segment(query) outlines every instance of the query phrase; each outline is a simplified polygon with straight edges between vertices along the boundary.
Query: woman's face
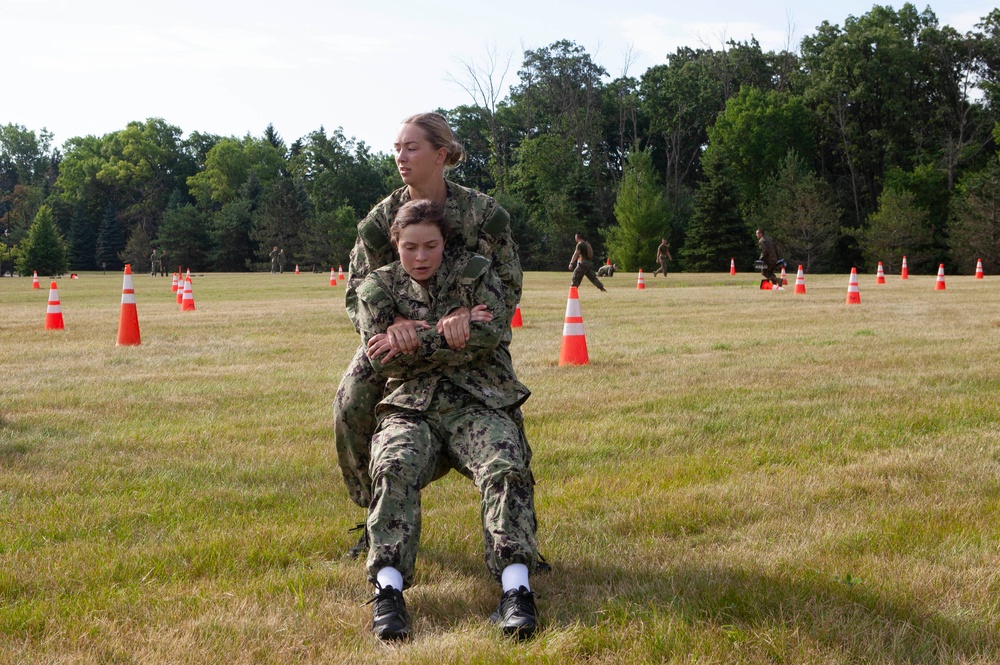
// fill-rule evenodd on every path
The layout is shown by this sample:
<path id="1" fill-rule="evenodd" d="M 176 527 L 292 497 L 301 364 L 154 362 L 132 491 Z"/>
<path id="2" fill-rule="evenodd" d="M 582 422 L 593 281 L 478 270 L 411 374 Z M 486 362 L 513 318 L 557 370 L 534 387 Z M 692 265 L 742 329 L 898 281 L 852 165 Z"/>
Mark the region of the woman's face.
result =
<path id="1" fill-rule="evenodd" d="M 409 124 L 403 124 L 400 128 L 394 144 L 395 158 L 398 170 L 405 185 L 419 187 L 443 178 L 443 167 L 447 154 L 447 149 L 443 147 L 435 150 L 426 138 L 422 129 L 415 125 Z"/>
<path id="2" fill-rule="evenodd" d="M 440 230 L 436 224 L 425 222 L 406 226 L 400 231 L 397 243 L 397 249 L 402 267 L 412 279 L 426 288 L 441 265 L 445 243 Z"/>

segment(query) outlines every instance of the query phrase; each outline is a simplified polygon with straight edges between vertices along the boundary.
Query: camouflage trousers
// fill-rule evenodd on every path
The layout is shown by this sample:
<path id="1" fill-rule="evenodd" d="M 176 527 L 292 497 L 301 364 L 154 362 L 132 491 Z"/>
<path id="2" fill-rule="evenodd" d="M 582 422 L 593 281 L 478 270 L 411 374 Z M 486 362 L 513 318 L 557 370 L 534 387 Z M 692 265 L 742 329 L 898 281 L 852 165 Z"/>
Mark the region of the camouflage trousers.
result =
<path id="1" fill-rule="evenodd" d="M 371 503 L 370 449 L 377 422 L 375 413 L 377 405 L 383 398 L 386 380 L 378 376 L 368 359 L 364 346 L 360 346 L 342 378 L 334 402 L 334 427 L 338 461 L 349 496 L 354 503 L 367 510 Z M 449 469 L 445 461 L 435 474 L 435 479 L 446 474 Z M 520 424 L 520 412 L 517 416 Z"/>
<path id="2" fill-rule="evenodd" d="M 579 260 L 577 265 L 572 274 L 571 285 L 578 288 L 582 282 L 584 275 L 599 289 L 603 291 L 605 287 L 598 278 L 593 268 L 592 261 L 586 260 Z"/>
<path id="3" fill-rule="evenodd" d="M 442 460 L 473 481 L 479 490 L 485 561 L 488 569 L 499 583 L 504 567 L 514 563 L 525 564 L 533 572 L 537 563 L 534 481 L 530 468 L 531 451 L 519 425 L 508 412 L 486 407 L 458 388 L 442 383 L 427 413 L 396 410 L 382 418 L 372 442 L 371 474 L 373 479 L 373 498 L 367 521 L 370 546 L 367 562 L 369 580 L 374 582 L 377 572 L 387 565 L 401 570 L 405 587 L 411 586 L 421 530 L 421 490 L 431 482 Z"/>

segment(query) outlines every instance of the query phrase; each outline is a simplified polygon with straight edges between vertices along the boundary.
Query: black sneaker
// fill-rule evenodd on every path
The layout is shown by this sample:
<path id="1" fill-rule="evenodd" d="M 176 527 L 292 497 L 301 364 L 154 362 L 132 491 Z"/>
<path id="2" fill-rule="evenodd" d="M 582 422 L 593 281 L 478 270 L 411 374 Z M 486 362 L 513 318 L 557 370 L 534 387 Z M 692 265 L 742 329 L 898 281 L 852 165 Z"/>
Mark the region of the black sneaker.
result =
<path id="1" fill-rule="evenodd" d="M 376 637 L 384 641 L 408 639 L 410 631 L 408 614 L 406 610 L 402 592 L 390 586 L 390 587 L 376 587 L 377 592 L 375 597 L 366 604 L 374 604 L 373 611 L 372 631 Z"/>
<path id="2" fill-rule="evenodd" d="M 526 639 L 532 637 L 538 627 L 537 612 L 534 600 L 535 594 L 522 585 L 518 589 L 514 589 L 504 592 L 500 600 L 498 608 L 491 616 L 491 621 L 499 626 L 505 635 L 514 636 L 518 639 Z"/>

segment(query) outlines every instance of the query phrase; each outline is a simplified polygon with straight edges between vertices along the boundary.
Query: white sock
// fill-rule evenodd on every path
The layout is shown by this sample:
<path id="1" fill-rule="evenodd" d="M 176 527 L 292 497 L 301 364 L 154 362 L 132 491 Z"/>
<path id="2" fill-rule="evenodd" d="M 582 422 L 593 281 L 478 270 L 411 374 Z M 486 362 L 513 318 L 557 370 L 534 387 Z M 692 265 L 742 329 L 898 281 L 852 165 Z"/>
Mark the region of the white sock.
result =
<path id="1" fill-rule="evenodd" d="M 384 567 L 377 572 L 376 578 L 378 583 L 382 588 L 391 587 L 402 592 L 403 586 L 403 581 L 401 572 L 392 567 Z"/>
<path id="2" fill-rule="evenodd" d="M 530 591 L 528 567 L 524 564 L 510 564 L 503 569 L 502 574 L 502 583 L 503 591 L 515 590 L 522 586 Z"/>

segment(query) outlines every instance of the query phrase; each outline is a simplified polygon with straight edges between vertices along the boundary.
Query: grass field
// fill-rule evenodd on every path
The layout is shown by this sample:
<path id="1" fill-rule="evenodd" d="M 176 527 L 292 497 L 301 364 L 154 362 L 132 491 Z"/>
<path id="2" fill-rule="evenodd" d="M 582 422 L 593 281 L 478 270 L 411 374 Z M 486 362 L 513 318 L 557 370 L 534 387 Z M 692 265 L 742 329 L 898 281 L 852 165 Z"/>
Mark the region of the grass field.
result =
<path id="1" fill-rule="evenodd" d="M 569 275 L 528 273 L 512 352 L 521 379 L 534 393 L 523 410 L 533 449 L 540 547 L 554 571 L 532 578 L 546 629 L 524 645 L 504 640 L 487 623 L 499 595 L 482 562 L 476 491 L 454 472 L 424 492 L 424 533 L 415 586 L 406 593 L 416 637 L 402 646 L 383 646 L 371 638 L 363 562 L 341 560 L 364 513 L 347 499 L 335 460 L 330 402 L 358 340 L 343 310 L 343 286 L 329 287 L 329 275 L 194 275 L 195 312 L 180 312 L 166 278 L 135 277 L 142 345 L 116 348 L 122 275 L 88 274 L 58 281 L 65 331 L 44 331 L 48 279 L 35 291 L 26 278 L 0 280 L 0 663 L 567 663 L 997 663 L 1000 651 L 1000 278 L 947 277 L 947 291 L 934 290 L 935 276 L 860 278 L 861 305 L 845 305 L 848 275 L 806 275 L 807 294 L 758 291 L 756 274 L 670 274 L 637 291 L 635 274 L 616 274 L 604 295 L 585 282 L 580 291 L 590 365 L 558 367 Z"/>

